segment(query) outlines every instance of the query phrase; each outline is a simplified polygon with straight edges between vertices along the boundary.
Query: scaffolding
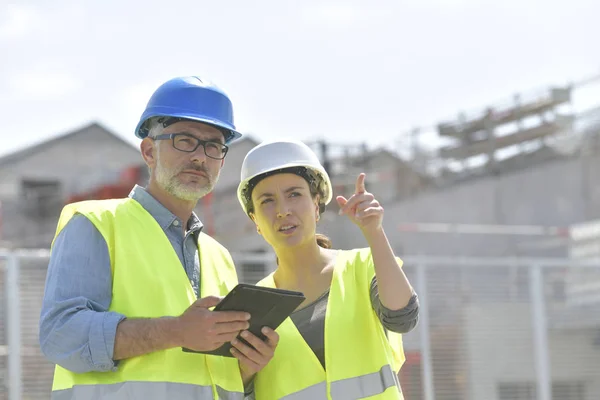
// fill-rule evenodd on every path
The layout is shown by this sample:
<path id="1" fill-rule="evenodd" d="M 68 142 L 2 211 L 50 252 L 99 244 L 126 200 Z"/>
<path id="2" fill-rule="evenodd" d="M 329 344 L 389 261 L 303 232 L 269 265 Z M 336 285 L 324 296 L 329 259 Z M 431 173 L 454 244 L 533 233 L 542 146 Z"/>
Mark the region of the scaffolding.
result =
<path id="1" fill-rule="evenodd" d="M 395 151 L 418 169 L 428 171 L 441 185 L 452 184 L 458 178 L 500 173 L 514 167 L 526 167 L 541 161 L 580 154 L 591 139 L 597 148 L 600 141 L 600 107 L 576 110 L 574 100 L 579 92 L 594 88 L 600 81 L 600 73 L 567 85 L 547 87 L 513 95 L 510 99 L 499 101 L 477 110 L 459 112 L 456 117 L 447 119 L 431 127 L 416 127 L 400 136 L 396 144 Z"/>

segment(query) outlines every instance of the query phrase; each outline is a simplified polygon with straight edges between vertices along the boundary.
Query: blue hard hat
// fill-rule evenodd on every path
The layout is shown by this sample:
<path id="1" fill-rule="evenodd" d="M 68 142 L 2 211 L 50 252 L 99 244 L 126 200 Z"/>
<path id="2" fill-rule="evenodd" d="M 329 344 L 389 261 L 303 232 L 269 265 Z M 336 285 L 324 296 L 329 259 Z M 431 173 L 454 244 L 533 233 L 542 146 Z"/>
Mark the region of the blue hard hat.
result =
<path id="1" fill-rule="evenodd" d="M 225 137 L 225 143 L 230 143 L 243 135 L 236 130 L 234 125 L 232 104 L 230 99 L 222 90 L 212 83 L 204 81 L 197 77 L 192 76 L 188 77 L 177 77 L 162 84 L 151 96 L 136 128 L 135 133 L 138 138 L 144 139 L 149 133 L 148 120 L 153 117 L 164 117 L 158 122 L 163 122 L 163 126 L 182 120 L 191 120 L 205 123 L 213 126 L 221 130 Z"/>

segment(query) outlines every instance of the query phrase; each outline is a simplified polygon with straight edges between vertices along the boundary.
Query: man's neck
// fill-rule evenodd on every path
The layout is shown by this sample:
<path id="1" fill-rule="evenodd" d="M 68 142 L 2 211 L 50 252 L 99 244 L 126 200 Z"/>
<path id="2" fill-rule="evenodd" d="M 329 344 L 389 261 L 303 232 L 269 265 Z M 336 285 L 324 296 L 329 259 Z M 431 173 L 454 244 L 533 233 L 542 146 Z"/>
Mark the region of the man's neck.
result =
<path id="1" fill-rule="evenodd" d="M 190 218 L 197 203 L 197 201 L 188 201 L 177 198 L 162 189 L 155 183 L 151 181 L 146 188 L 146 191 L 171 212 L 182 221 L 184 232 L 187 223 Z"/>

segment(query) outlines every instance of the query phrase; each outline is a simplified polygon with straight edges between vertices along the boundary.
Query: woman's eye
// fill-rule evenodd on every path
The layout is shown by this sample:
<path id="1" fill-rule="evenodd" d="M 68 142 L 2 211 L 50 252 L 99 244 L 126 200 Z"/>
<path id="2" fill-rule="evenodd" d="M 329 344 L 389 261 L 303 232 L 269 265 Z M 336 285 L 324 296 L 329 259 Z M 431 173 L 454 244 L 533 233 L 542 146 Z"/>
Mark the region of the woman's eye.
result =
<path id="1" fill-rule="evenodd" d="M 260 203 L 262 204 L 266 204 L 268 202 L 272 201 L 272 199 L 265 199 Z"/>
<path id="2" fill-rule="evenodd" d="M 290 198 L 291 197 L 301 196 L 302 195 L 298 192 L 293 192 L 290 194 Z"/>

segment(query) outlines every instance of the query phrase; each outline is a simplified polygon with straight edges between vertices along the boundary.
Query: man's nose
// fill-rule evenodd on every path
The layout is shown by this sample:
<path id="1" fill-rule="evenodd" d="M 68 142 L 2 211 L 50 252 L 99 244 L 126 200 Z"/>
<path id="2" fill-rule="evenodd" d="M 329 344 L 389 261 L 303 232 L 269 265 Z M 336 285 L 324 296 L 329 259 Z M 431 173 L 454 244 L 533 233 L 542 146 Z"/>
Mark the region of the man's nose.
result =
<path id="1" fill-rule="evenodd" d="M 204 148 L 201 144 L 191 155 L 191 159 L 193 163 L 201 164 L 205 162 L 207 158 Z"/>

